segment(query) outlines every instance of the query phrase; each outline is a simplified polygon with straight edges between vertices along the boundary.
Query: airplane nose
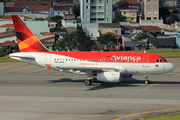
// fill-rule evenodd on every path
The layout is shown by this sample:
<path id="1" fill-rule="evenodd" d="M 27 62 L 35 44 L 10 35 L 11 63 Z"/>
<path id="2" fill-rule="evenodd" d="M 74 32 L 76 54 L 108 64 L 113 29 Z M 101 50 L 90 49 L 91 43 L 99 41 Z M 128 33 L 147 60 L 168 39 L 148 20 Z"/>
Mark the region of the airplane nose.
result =
<path id="1" fill-rule="evenodd" d="M 175 66 L 171 63 L 169 63 L 169 72 L 174 70 L 175 68 Z"/>

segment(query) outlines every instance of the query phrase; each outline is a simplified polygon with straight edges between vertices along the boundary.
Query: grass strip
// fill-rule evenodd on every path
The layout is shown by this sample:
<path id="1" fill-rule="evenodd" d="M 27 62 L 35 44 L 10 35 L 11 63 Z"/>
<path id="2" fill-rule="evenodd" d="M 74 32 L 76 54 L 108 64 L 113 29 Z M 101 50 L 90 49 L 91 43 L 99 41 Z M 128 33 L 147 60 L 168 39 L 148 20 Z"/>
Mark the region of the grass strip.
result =
<path id="1" fill-rule="evenodd" d="M 2 56 L 4 57 L 0 57 L 0 62 L 16 62 L 18 61 L 10 58 L 8 57 L 10 56 Z"/>
<path id="2" fill-rule="evenodd" d="M 159 55 L 165 58 L 175 58 L 180 57 L 180 49 L 156 49 L 154 50 L 146 50 L 146 53 L 151 53 Z M 131 51 L 134 52 L 144 52 L 144 50 L 137 50 L 135 51 Z"/>
<path id="3" fill-rule="evenodd" d="M 167 115 L 153 118 L 143 119 L 146 120 L 180 120 L 180 114 L 173 114 L 171 115 Z"/>

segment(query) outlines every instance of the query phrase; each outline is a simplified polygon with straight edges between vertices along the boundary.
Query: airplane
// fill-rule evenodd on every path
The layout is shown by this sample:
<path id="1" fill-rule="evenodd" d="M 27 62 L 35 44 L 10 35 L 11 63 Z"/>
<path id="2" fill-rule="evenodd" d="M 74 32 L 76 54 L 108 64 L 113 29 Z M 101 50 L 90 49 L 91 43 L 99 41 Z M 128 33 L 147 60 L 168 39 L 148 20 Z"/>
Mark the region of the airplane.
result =
<path id="1" fill-rule="evenodd" d="M 27 63 L 43 67 L 49 70 L 54 70 L 68 72 L 78 74 L 88 74 L 88 76 L 84 83 L 87 86 L 91 85 L 93 82 L 104 83 L 117 83 L 121 82 L 122 78 L 127 78 L 132 77 L 132 75 L 145 75 L 145 84 L 149 84 L 150 82 L 148 79 L 149 75 L 166 73 L 174 70 L 174 65 L 166 60 L 166 59 L 158 55 L 144 52 L 91 52 L 69 51 L 51 51 L 46 48 L 36 37 L 31 31 L 25 24 L 18 15 L 12 15 L 12 18 L 19 48 L 20 52 L 9 54 L 10 58 L 18 60 Z"/>

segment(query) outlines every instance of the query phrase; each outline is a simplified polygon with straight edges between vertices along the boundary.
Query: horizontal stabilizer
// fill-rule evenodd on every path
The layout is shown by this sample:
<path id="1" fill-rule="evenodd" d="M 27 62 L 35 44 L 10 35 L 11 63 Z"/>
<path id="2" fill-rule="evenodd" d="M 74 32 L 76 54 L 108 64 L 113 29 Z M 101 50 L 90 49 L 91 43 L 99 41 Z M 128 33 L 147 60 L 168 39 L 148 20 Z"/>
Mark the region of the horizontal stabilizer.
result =
<path id="1" fill-rule="evenodd" d="M 36 58 L 30 55 L 10 55 L 12 54 L 9 55 L 11 59 L 13 57 L 24 58 L 29 59 L 33 59 Z"/>

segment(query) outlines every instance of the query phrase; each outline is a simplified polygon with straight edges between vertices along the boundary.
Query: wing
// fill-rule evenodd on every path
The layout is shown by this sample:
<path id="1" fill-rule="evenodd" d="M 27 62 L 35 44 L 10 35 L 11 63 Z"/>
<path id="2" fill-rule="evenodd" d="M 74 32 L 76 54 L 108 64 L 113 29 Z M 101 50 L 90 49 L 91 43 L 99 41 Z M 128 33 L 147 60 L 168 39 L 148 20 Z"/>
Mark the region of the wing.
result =
<path id="1" fill-rule="evenodd" d="M 86 72 L 86 73 L 94 71 L 94 72 L 98 71 L 99 72 L 111 72 L 109 71 L 113 72 L 111 71 L 119 72 L 124 73 L 122 74 L 126 73 L 126 69 L 123 67 L 116 68 L 114 67 L 58 67 L 57 65 L 56 69 L 62 70 L 66 70 L 77 71 Z"/>

